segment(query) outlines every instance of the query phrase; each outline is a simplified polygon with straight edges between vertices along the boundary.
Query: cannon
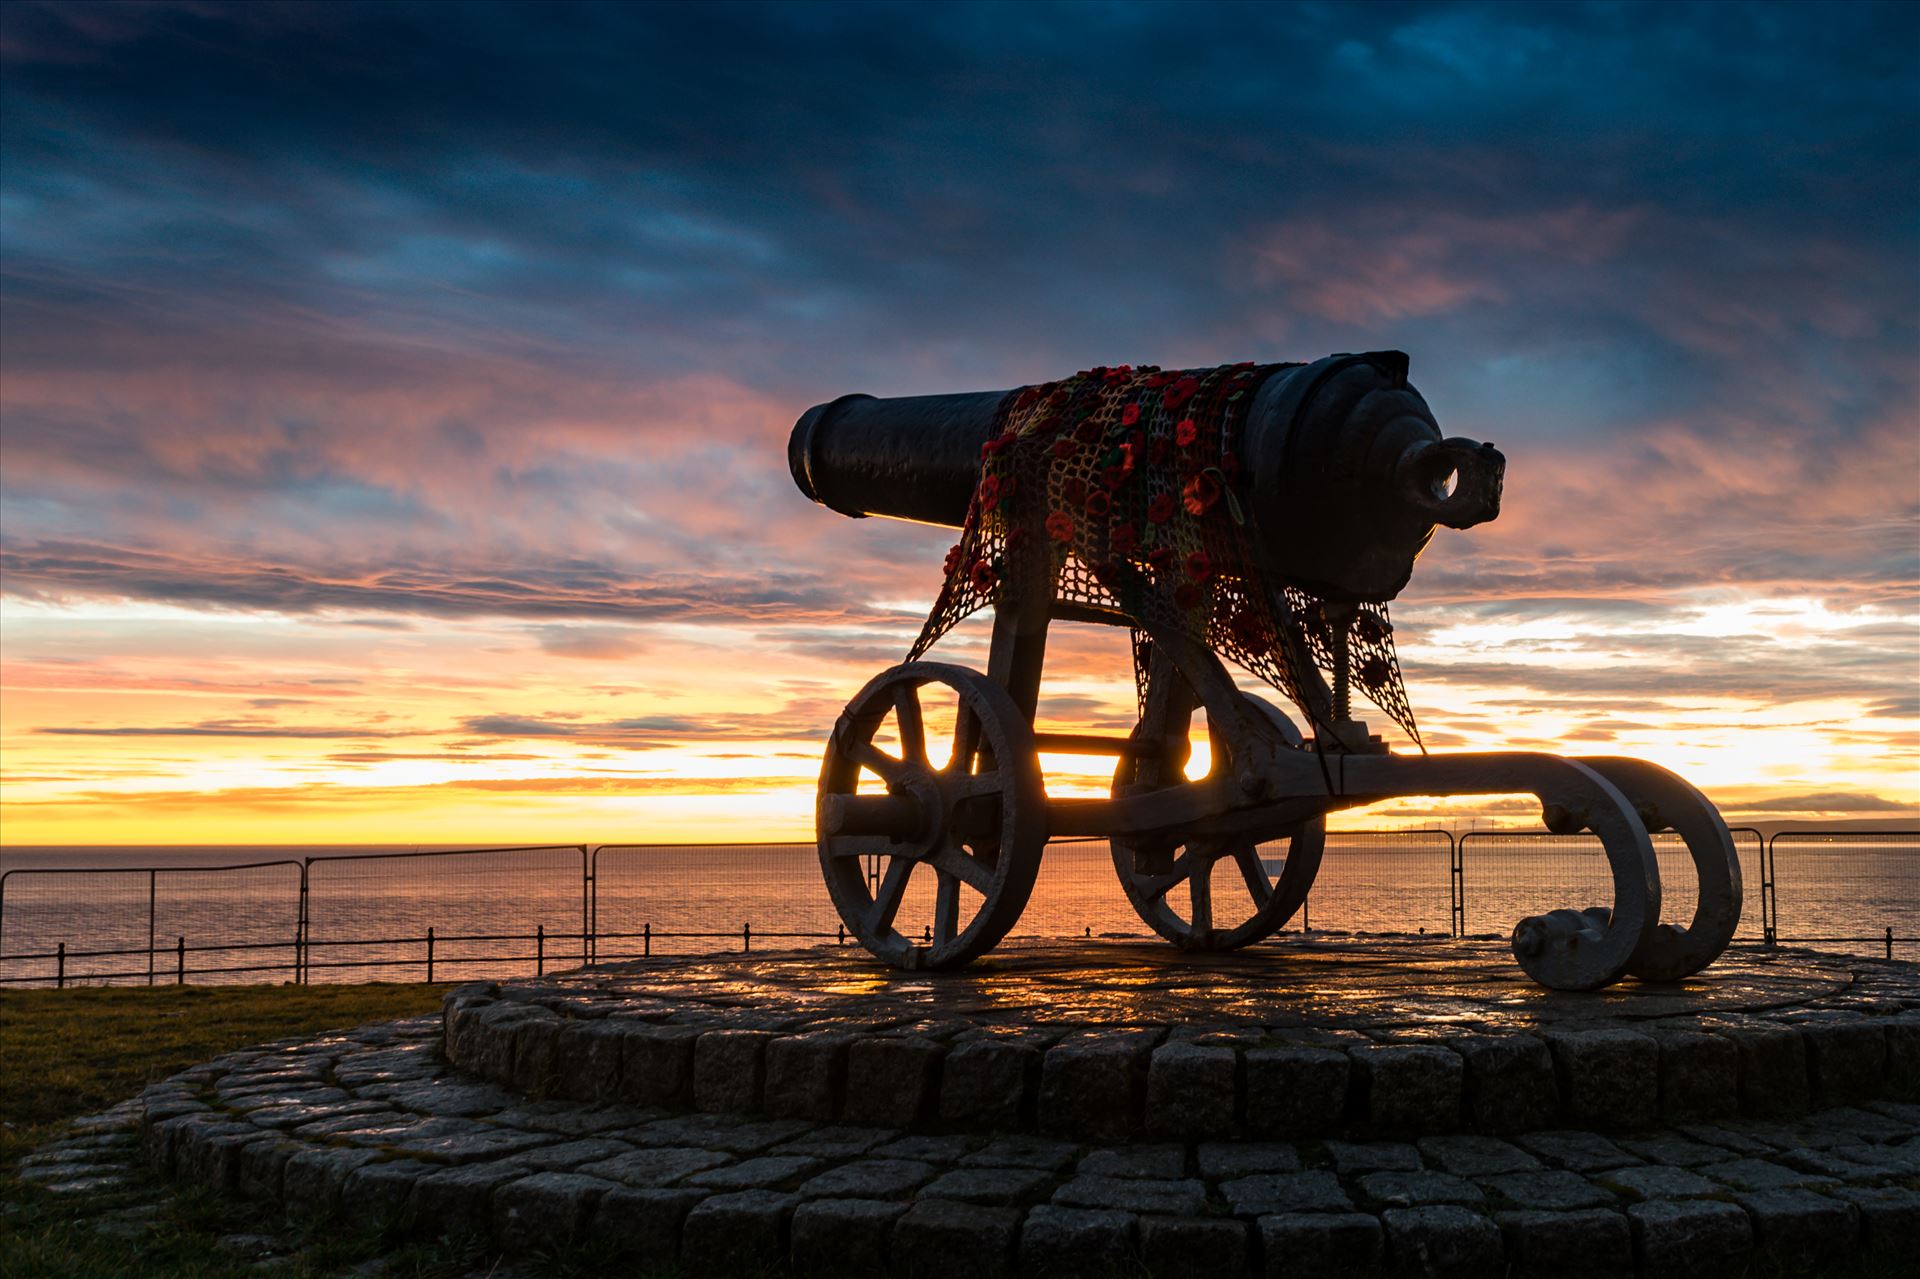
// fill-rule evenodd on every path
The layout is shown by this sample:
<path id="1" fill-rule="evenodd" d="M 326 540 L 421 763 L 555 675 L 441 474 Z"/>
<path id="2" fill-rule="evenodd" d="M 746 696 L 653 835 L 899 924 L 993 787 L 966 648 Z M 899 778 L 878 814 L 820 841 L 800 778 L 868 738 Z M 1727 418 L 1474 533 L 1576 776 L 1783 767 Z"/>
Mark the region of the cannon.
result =
<path id="1" fill-rule="evenodd" d="M 1613 902 L 1521 919 L 1511 937 L 1518 964 L 1552 989 L 1594 990 L 1627 976 L 1668 982 L 1699 972 L 1725 949 L 1740 919 L 1741 871 L 1725 822 L 1706 798 L 1676 775 L 1642 760 L 1520 752 L 1396 754 L 1352 712 L 1356 690 L 1420 742 L 1400 674 L 1388 610 L 1437 526 L 1465 529 L 1498 517 L 1506 459 L 1492 444 L 1443 435 L 1399 352 L 1368 352 L 1295 363 L 1174 370 L 1119 365 L 1008 391 L 892 398 L 846 395 L 803 413 L 789 438 L 789 469 L 805 496 L 849 517 L 881 516 L 959 528 L 940 595 L 912 651 L 857 692 L 831 730 L 820 777 L 816 817 L 821 872 L 847 930 L 881 960 L 908 970 L 962 965 L 992 949 L 1019 920 L 1050 838 L 1105 837 L 1128 902 L 1155 933 L 1188 950 L 1228 951 L 1272 937 L 1303 904 L 1323 858 L 1327 814 L 1403 795 L 1534 794 L 1549 831 L 1597 835 L 1611 867 Z M 1138 720 L 1126 737 L 1041 731 L 1035 725 L 1049 626 L 1058 623 L 1122 626 L 1132 633 Z M 1695 913 L 1684 925 L 1660 920 L 1660 881 L 1649 833 L 1667 830 L 1684 840 L 1700 883 Z M 1048 796 L 1041 753 L 1113 757 L 1115 771 L 1106 797 Z M 995 616 L 986 672 L 923 658 L 957 621 L 987 607 Z M 935 880 L 931 926 L 917 939 L 894 926 L 916 872 Z M 1227 661 L 1273 687 L 1300 717 L 1235 685 Z M 1196 715 L 1205 713 L 1206 772 L 1190 777 Z"/>

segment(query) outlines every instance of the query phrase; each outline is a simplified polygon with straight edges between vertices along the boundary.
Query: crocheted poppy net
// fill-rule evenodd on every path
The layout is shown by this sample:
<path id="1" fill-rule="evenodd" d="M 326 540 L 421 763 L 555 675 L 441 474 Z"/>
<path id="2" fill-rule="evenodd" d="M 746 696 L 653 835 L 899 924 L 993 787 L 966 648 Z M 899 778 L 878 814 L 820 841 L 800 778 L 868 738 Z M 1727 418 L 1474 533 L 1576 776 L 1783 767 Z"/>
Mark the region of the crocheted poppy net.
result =
<path id="1" fill-rule="evenodd" d="M 1118 610 L 1133 619 L 1137 691 L 1144 711 L 1151 627 L 1186 636 L 1235 663 L 1287 696 L 1313 724 L 1325 717 L 1303 690 L 1300 664 L 1309 661 L 1331 675 L 1337 645 L 1330 617 L 1345 619 L 1352 685 L 1420 742 L 1404 689 L 1385 605 L 1364 604 L 1329 613 L 1325 600 L 1267 575 L 1246 517 L 1238 435 L 1260 385 L 1272 373 L 1298 364 L 1248 364 L 1167 372 L 1152 366 L 1099 368 L 1009 393 L 999 408 L 960 540 L 947 554 L 945 584 L 907 660 L 915 660 L 962 619 L 1008 596 L 1047 589 L 1054 599 Z"/>

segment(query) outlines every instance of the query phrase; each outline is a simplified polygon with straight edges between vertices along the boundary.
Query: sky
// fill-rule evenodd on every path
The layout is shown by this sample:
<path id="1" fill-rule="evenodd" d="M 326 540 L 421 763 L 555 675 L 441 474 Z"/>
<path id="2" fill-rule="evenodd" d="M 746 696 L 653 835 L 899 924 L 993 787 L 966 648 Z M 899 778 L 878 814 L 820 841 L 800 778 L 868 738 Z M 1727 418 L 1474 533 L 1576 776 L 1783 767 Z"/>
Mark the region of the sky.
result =
<path id="1" fill-rule="evenodd" d="M 935 595 L 950 531 L 832 515 L 793 488 L 783 450 L 798 413 L 832 396 L 1002 389 L 1123 360 L 1177 367 L 1399 348 L 1446 432 L 1495 441 L 1509 459 L 1499 521 L 1437 535 L 1395 608 L 1405 678 L 1429 748 L 1642 755 L 1688 775 L 1737 823 L 1914 817 L 1920 790 L 1920 6 L 1849 4 L 768 5 L 35 3 L 0 5 L 0 843 L 588 842 L 808 838 L 823 737 L 851 693 L 904 655 Z M 1056 727 L 1126 732 L 1133 696 L 1122 638 L 1081 627 L 1052 642 L 1041 718 Z M 1531 821 L 1527 802 L 1408 800 L 1341 818 L 1348 827 L 1460 818 Z M 934 656 L 984 667 L 984 622 L 944 640 Z M 1057 794 L 1104 785 L 1050 758 Z"/>

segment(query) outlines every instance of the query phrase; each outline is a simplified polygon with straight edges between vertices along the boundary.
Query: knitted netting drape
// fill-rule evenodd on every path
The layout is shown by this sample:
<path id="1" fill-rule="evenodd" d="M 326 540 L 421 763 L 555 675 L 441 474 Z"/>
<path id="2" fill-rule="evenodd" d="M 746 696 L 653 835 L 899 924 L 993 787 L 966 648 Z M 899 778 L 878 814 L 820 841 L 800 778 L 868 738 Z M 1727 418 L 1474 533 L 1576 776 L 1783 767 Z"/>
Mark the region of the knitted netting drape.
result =
<path id="1" fill-rule="evenodd" d="M 907 660 L 917 659 L 952 627 L 984 606 L 1044 590 L 1054 599 L 1119 610 L 1135 621 L 1136 679 L 1144 707 L 1146 629 L 1183 635 L 1239 665 L 1292 700 L 1312 724 L 1327 715 L 1305 691 L 1303 662 L 1332 674 L 1344 626 L 1351 684 L 1419 742 L 1395 652 L 1390 619 L 1383 603 L 1333 608 L 1315 594 L 1276 582 L 1266 572 L 1248 518 L 1239 450 L 1241 426 L 1263 380 L 1293 364 L 1242 364 L 1169 372 L 1152 366 L 1099 368 L 1009 393 L 999 409 L 960 539 L 947 555 L 945 584 Z"/>

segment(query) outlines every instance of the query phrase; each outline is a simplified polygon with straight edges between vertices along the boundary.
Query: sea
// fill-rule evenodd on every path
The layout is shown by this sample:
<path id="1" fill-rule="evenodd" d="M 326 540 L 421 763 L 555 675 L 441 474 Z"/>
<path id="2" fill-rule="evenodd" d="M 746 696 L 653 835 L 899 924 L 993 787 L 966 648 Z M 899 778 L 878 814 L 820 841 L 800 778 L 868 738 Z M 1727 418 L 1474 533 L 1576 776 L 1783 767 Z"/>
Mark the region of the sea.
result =
<path id="1" fill-rule="evenodd" d="M 43 984 L 413 981 L 520 975 L 636 956 L 764 949 L 839 940 L 840 920 L 827 894 L 812 843 L 558 846 L 504 849 L 435 846 L 11 847 L 0 849 L 0 990 Z M 1332 834 L 1306 906 L 1287 928 L 1346 933 L 1505 936 L 1524 915 L 1609 904 L 1612 884 L 1605 856 L 1593 838 L 1479 832 L 1393 831 Z M 1771 845 L 1749 830 L 1735 833 L 1745 881 L 1738 940 L 1761 941 L 1770 923 L 1779 942 L 1868 955 L 1893 955 L 1920 960 L 1920 834 L 1782 834 Z M 1010 938 L 1152 937 L 1121 889 L 1110 844 L 1103 840 L 1060 840 L 1047 846 L 1033 894 Z M 1659 836 L 1664 920 L 1685 923 L 1695 903 L 1691 862 L 1678 839 Z M 1235 865 L 1218 863 L 1211 882 L 1215 927 L 1231 926 L 1252 913 L 1251 900 Z M 932 921 L 933 877 L 923 869 L 912 878 L 896 927 L 920 934 Z M 1270 873 L 1281 870 L 1289 847 L 1281 842 L 1260 849 Z M 1175 888 L 1168 901 L 1181 916 L 1189 912 L 1188 890 Z"/>

